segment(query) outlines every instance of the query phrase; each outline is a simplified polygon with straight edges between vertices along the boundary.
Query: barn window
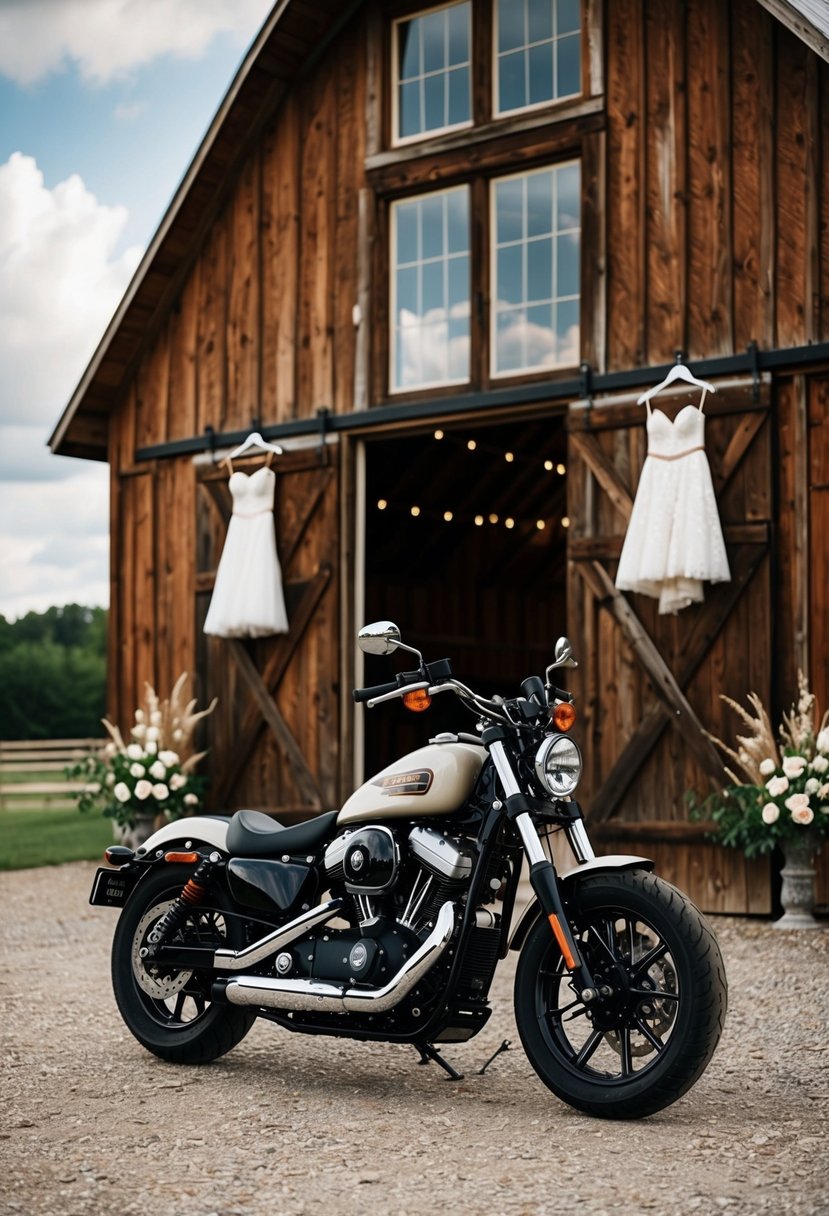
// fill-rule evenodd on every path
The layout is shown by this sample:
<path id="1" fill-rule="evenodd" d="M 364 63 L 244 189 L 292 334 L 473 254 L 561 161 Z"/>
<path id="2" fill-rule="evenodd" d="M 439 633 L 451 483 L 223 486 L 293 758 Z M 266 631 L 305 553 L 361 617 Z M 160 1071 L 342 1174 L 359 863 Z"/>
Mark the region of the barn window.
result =
<path id="1" fill-rule="evenodd" d="M 510 375 L 553 367 L 578 364 L 580 351 L 579 308 L 580 278 L 580 163 L 568 162 L 557 166 L 501 178 L 491 184 L 492 213 L 491 370 L 494 376 Z"/>
<path id="2" fill-rule="evenodd" d="M 495 113 L 501 115 L 546 104 L 581 92 L 580 0 L 496 0 L 495 31 L 496 68 L 495 77 Z"/>
<path id="3" fill-rule="evenodd" d="M 465 186 L 393 203 L 391 210 L 391 305 L 392 329 L 390 382 L 393 391 L 466 382 L 469 378 L 470 320 L 469 189 Z"/>
<path id="4" fill-rule="evenodd" d="M 444 132 L 471 124 L 471 2 L 448 5 L 396 21 L 393 26 L 393 60 L 395 75 L 393 123 L 396 144 L 420 138 L 427 133 Z"/>

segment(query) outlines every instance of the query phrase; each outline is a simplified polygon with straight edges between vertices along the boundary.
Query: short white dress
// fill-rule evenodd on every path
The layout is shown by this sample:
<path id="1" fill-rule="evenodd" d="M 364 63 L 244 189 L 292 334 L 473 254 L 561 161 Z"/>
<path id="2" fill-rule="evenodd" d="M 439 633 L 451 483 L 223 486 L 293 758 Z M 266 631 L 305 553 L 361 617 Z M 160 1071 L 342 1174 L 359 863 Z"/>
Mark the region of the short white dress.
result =
<path id="1" fill-rule="evenodd" d="M 684 406 L 673 421 L 663 411 L 650 409 L 647 421 L 648 451 L 641 475 L 616 575 L 616 587 L 659 599 L 659 614 L 674 613 L 704 598 L 702 583 L 729 581 L 731 577 L 711 475 L 704 445 L 704 416 L 701 405 Z"/>
<path id="2" fill-rule="evenodd" d="M 231 517 L 204 626 L 204 633 L 221 637 L 255 637 L 288 632 L 288 622 L 284 599 L 281 571 L 277 553 L 273 510 L 276 478 L 271 467 L 263 466 L 249 475 L 240 470 L 233 471 L 228 482 L 233 504 Z"/>

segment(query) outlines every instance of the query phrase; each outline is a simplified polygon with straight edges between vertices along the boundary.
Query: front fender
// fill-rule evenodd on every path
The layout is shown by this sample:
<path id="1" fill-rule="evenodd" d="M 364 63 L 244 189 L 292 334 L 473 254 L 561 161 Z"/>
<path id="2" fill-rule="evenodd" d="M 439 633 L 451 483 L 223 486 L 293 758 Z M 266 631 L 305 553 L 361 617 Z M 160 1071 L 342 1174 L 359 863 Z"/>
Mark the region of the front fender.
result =
<path id="1" fill-rule="evenodd" d="M 230 820 L 230 816 L 196 816 L 169 822 L 152 834 L 137 852 L 138 859 L 145 858 L 158 848 L 175 843 L 191 842 L 192 846 L 203 843 L 227 853 L 227 833 Z"/>
<path id="2" fill-rule="evenodd" d="M 559 876 L 566 889 L 584 878 L 595 874 L 621 870 L 640 869 L 651 871 L 655 868 L 655 863 L 649 859 L 633 855 L 609 855 L 596 858 L 574 867 Z M 519 950 L 533 925 L 543 914 L 537 899 L 533 898 L 523 911 L 511 933 L 509 944 L 510 949 Z"/>

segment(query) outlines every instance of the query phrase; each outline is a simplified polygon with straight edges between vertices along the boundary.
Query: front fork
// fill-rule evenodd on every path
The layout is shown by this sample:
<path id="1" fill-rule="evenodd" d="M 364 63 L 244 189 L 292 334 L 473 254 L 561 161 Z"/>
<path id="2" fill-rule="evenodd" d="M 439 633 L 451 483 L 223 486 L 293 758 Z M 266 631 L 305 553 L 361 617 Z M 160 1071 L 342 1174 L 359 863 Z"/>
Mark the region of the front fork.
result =
<path id="1" fill-rule="evenodd" d="M 528 800 L 521 789 L 502 740 L 495 740 L 489 743 L 489 750 L 506 797 L 507 813 L 518 829 L 530 867 L 530 882 L 553 932 L 565 963 L 584 1002 L 589 1003 L 600 995 L 591 973 L 580 952 L 565 914 L 555 868 L 543 850 L 530 812 Z M 582 821 L 574 821 L 567 832 L 576 857 L 581 862 L 591 860 L 594 854 Z"/>

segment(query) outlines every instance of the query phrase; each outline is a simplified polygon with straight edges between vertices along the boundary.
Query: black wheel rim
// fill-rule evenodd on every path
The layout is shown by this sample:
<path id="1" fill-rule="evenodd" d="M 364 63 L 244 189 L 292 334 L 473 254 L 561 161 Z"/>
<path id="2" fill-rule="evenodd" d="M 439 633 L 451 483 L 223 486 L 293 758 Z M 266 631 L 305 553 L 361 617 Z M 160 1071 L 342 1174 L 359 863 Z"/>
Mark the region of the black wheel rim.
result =
<path id="1" fill-rule="evenodd" d="M 547 1044 L 565 1066 L 583 1080 L 607 1086 L 628 1084 L 657 1066 L 669 1050 L 682 998 L 676 962 L 668 942 L 648 920 L 620 908 L 606 908 L 582 914 L 576 935 L 581 950 L 600 989 L 605 990 L 601 1001 L 589 1007 L 581 998 L 553 941 L 544 957 L 536 981 L 536 1017 Z"/>
<path id="2" fill-rule="evenodd" d="M 158 1024 L 169 1030 L 188 1030 L 206 1017 L 211 1009 L 209 976 L 188 971 L 178 971 L 158 966 L 141 957 L 141 952 L 153 927 L 174 901 L 169 898 L 155 904 L 144 913 L 136 929 L 132 942 L 131 961 L 135 991 L 147 1014 Z M 171 936 L 170 944 L 217 948 L 227 944 L 228 927 L 225 915 L 218 909 L 194 908 Z"/>

